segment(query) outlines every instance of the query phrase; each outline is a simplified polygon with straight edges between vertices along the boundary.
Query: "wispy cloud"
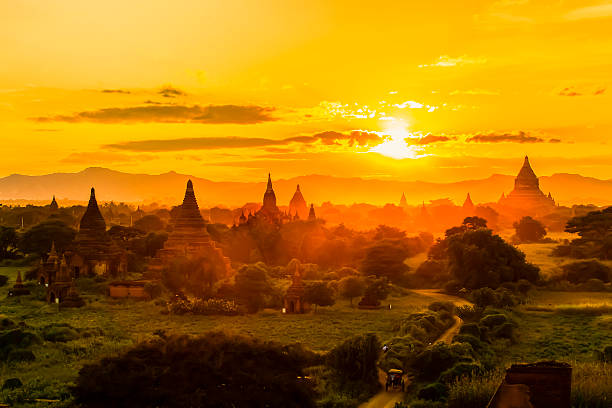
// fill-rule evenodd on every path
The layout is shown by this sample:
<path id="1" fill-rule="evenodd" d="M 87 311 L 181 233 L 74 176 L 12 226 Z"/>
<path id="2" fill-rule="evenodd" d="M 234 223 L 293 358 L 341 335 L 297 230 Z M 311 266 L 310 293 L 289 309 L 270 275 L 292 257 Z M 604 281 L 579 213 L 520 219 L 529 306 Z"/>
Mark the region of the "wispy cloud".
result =
<path id="1" fill-rule="evenodd" d="M 110 93 L 127 94 L 131 94 L 131 91 L 122 89 L 104 89 L 100 91 L 103 93 Z"/>
<path id="2" fill-rule="evenodd" d="M 374 132 L 356 130 L 348 132 L 326 131 L 313 134 L 296 136 L 280 139 L 237 137 L 209 137 L 166 139 L 160 139 L 132 141 L 110 144 L 101 146 L 105 149 L 109 149 L 140 152 L 162 152 L 192 150 L 204 150 L 234 148 L 253 148 L 264 147 L 268 149 L 275 146 L 284 146 L 292 144 L 312 145 L 317 144 L 325 146 L 338 146 L 345 145 L 351 147 L 358 147 L 372 146 L 384 142 L 384 136 Z"/>
<path id="3" fill-rule="evenodd" d="M 597 95 L 601 95 L 606 91 L 606 87 L 598 87 L 594 89 L 582 88 L 578 89 L 577 87 L 572 86 L 570 87 L 566 87 L 559 91 L 558 95 L 563 96 L 570 96 Z"/>
<path id="4" fill-rule="evenodd" d="M 452 57 L 445 55 L 440 56 L 436 62 L 428 64 L 424 64 L 418 65 L 419 68 L 438 67 L 451 67 L 467 65 L 474 64 L 482 64 L 488 61 L 484 58 L 472 58 L 465 55 L 457 57 Z"/>
<path id="5" fill-rule="evenodd" d="M 31 118 L 37 122 L 90 122 L 110 124 L 115 123 L 147 123 L 151 122 L 170 123 L 231 124 L 253 124 L 278 120 L 270 115 L 275 109 L 271 107 L 230 105 L 191 106 L 175 105 L 160 105 L 158 106 L 139 106 L 123 108 L 105 108 L 100 110 L 79 112 L 68 115 L 61 115 Z"/>
<path id="6" fill-rule="evenodd" d="M 466 142 L 485 143 L 543 143 L 547 141 L 541 137 L 532 135 L 527 132 L 521 131 L 514 133 L 497 133 L 493 132 L 487 133 L 476 134 L 469 136 L 465 140 Z"/>
<path id="7" fill-rule="evenodd" d="M 449 94 L 454 96 L 455 95 L 491 95 L 491 96 L 500 94 L 499 92 L 490 90 L 482 89 L 470 89 L 466 90 L 455 90 L 450 92 Z"/>
<path id="8" fill-rule="evenodd" d="M 584 7 L 575 9 L 565 14 L 565 19 L 570 20 L 577 20 L 586 19 L 601 18 L 612 17 L 612 3 L 607 2 L 602 4 Z"/>
<path id="9" fill-rule="evenodd" d="M 158 92 L 158 94 L 166 98 L 174 98 L 178 96 L 185 96 L 188 94 L 187 93 L 177 88 L 175 88 L 169 85 L 166 85 L 161 88 Z"/>
<path id="10" fill-rule="evenodd" d="M 406 142 L 410 144 L 421 145 L 428 145 L 441 142 L 446 142 L 450 141 L 457 140 L 457 136 L 453 136 L 437 135 L 429 134 L 425 136 L 417 139 L 413 138 L 406 138 Z"/>

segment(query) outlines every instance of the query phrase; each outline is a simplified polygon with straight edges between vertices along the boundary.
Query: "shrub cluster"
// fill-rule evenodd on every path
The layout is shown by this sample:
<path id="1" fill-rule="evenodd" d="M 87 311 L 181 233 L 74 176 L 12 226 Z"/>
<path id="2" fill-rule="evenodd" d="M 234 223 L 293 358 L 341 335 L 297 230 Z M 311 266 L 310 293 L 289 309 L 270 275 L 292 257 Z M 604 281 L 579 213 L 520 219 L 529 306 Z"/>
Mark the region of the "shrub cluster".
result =
<path id="1" fill-rule="evenodd" d="M 176 297 L 175 299 L 167 304 L 168 312 L 180 315 L 188 313 L 202 315 L 236 315 L 240 314 L 239 308 L 234 301 L 230 300 L 211 298 L 206 300 L 197 298 L 188 298 Z"/>

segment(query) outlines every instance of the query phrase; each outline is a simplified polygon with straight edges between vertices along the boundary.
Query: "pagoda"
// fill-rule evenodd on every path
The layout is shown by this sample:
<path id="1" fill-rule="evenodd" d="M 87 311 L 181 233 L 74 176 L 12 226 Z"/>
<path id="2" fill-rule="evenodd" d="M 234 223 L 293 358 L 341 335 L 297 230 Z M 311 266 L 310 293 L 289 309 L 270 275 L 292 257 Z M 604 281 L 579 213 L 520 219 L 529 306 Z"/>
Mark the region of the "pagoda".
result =
<path id="1" fill-rule="evenodd" d="M 304 313 L 309 309 L 309 305 L 305 302 L 304 297 L 305 288 L 301 279 L 300 266 L 299 262 L 295 262 L 295 268 L 293 273 L 291 286 L 288 288 L 284 298 L 284 311 L 291 314 L 296 313 Z"/>
<path id="2" fill-rule="evenodd" d="M 28 295 L 31 293 L 30 292 L 23 284 L 22 278 L 20 269 L 18 271 L 16 281 L 12 289 L 8 292 L 8 296 L 17 296 Z"/>
<path id="3" fill-rule="evenodd" d="M 472 201 L 470 195 L 470 194 L 468 191 L 467 196 L 462 206 L 463 212 L 466 214 L 471 215 L 474 210 L 475 206 Z"/>
<path id="4" fill-rule="evenodd" d="M 311 204 L 308 216 L 308 221 L 316 221 L 317 218 L 316 217 L 314 206 L 314 204 Z"/>
<path id="5" fill-rule="evenodd" d="M 276 201 L 276 196 L 272 184 L 270 172 L 269 174 L 266 191 L 265 191 L 263 199 L 263 204 L 259 211 L 256 213 L 256 217 L 261 220 L 264 220 L 272 224 L 282 224 L 283 215 L 277 206 Z"/>
<path id="6" fill-rule="evenodd" d="M 92 186 L 88 205 L 79 225 L 79 230 L 75 242 L 75 251 L 66 251 L 65 255 L 70 269 L 72 269 L 74 278 L 82 274 L 91 275 L 117 275 L 119 272 L 123 274 L 127 272 L 127 260 L 125 255 L 116 247 L 112 243 L 110 238 L 107 233 L 105 221 L 99 209 L 95 194 L 95 190 Z"/>
<path id="7" fill-rule="evenodd" d="M 59 208 L 59 206 L 56 200 L 55 195 L 53 195 L 52 201 L 49 206 L 50 211 L 53 212 L 57 211 Z"/>
<path id="8" fill-rule="evenodd" d="M 407 201 L 405 194 L 406 193 L 402 193 L 401 200 L 400 198 L 399 205 L 400 207 L 404 208 L 408 206 Z"/>
<path id="9" fill-rule="evenodd" d="M 539 180 L 531 167 L 528 156 L 525 156 L 523 165 L 515 179 L 514 188 L 508 195 L 501 197 L 498 203 L 500 205 L 516 209 L 533 211 L 537 212 L 541 210 L 551 209 L 555 207 L 555 202 L 550 193 L 547 197 L 541 190 L 539 184 Z"/>
<path id="10" fill-rule="evenodd" d="M 172 231 L 169 235 L 164 247 L 157 252 L 157 260 L 153 259 L 152 265 L 169 265 L 176 257 L 199 258 L 205 258 L 211 260 L 222 267 L 227 275 L 231 269 L 229 259 L 223 256 L 221 249 L 217 248 L 211 238 L 206 228 L 206 224 L 200 212 L 194 190 L 192 181 L 188 180 L 183 203 L 177 209 L 176 214 L 171 221 Z"/>
<path id="11" fill-rule="evenodd" d="M 305 219 L 308 215 L 308 207 L 306 201 L 301 193 L 299 184 L 298 184 L 295 192 L 289 204 L 289 213 L 295 215 L 297 219 Z"/>

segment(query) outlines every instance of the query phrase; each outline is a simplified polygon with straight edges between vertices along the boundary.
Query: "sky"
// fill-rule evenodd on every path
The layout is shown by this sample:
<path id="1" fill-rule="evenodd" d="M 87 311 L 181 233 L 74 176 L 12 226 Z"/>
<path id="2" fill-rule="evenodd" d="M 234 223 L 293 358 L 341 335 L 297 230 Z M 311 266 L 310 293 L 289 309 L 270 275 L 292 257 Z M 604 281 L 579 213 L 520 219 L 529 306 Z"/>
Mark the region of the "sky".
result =
<path id="1" fill-rule="evenodd" d="M 538 175 L 573 173 L 604 179 L 612 179 L 612 146 L 608 141 L 611 134 L 612 1 L 515 0 L 479 1 L 380 1 L 363 4 L 352 1 L 153 1 L 148 2 L 60 0 L 0 0 L 0 136 L 2 140 L 0 175 L 75 172 L 94 165 L 132 173 L 158 174 L 173 171 L 221 181 L 259 181 L 271 172 L 276 179 L 315 174 L 351 177 L 445 182 L 486 177 L 494 173 L 517 174 L 526 153 Z"/>

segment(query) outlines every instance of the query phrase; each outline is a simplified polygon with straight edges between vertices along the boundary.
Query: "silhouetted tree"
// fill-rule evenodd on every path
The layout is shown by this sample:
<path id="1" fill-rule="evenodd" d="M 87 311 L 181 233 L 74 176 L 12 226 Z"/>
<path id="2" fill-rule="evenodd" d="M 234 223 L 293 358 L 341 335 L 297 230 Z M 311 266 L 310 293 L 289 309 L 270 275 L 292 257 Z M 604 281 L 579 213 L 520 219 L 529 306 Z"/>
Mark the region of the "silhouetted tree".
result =
<path id="1" fill-rule="evenodd" d="M 335 294 L 332 288 L 324 282 L 314 282 L 305 286 L 304 295 L 304 300 L 309 303 L 315 305 L 315 313 L 318 306 L 332 306 L 335 302 L 334 296 Z"/>
<path id="2" fill-rule="evenodd" d="M 365 257 L 362 263 L 361 269 L 362 273 L 366 276 L 386 277 L 393 281 L 398 281 L 402 279 L 404 274 L 410 269 L 404 262 L 408 256 L 408 252 L 405 247 L 396 241 L 390 241 L 386 240 L 369 247 L 366 251 Z"/>
<path id="3" fill-rule="evenodd" d="M 148 232 L 153 232 L 163 230 L 165 226 L 164 222 L 158 217 L 155 215 L 147 215 L 134 222 L 134 227 L 143 231 Z"/>
<path id="4" fill-rule="evenodd" d="M 0 260 L 7 259 L 12 259 L 16 257 L 18 240 L 18 235 L 15 228 L 9 227 L 0 226 Z"/>
<path id="5" fill-rule="evenodd" d="M 21 250 L 25 253 L 34 253 L 42 256 L 48 252 L 54 241 L 58 251 L 63 251 L 70 248 L 76 235 L 76 231 L 61 221 L 57 220 L 48 220 L 36 225 L 24 233 L 21 238 L 18 245 Z"/>
<path id="6" fill-rule="evenodd" d="M 514 223 L 513 226 L 515 229 L 518 240 L 525 243 L 532 242 L 537 242 L 541 240 L 546 234 L 546 230 L 543 224 L 529 216 L 525 216 L 519 221 Z"/>
<path id="7" fill-rule="evenodd" d="M 275 291 L 266 269 L 266 265 L 262 263 L 244 265 L 238 270 L 235 277 L 235 292 L 241 302 L 245 304 L 249 312 L 253 313 L 264 307 L 268 298 L 272 296 Z"/>
<path id="8" fill-rule="evenodd" d="M 366 285 L 363 279 L 359 277 L 355 276 L 346 276 L 339 281 L 338 286 L 338 292 L 340 296 L 346 299 L 349 299 L 352 307 L 353 298 L 357 297 L 362 296 L 365 290 Z"/>
<path id="9" fill-rule="evenodd" d="M 286 346 L 273 342 L 218 332 L 210 332 L 200 337 L 174 336 L 140 344 L 118 356 L 105 358 L 97 363 L 85 365 L 80 371 L 73 392 L 79 405 L 95 408 L 110 407 L 204 407 L 237 408 L 264 407 L 277 408 L 314 408 L 314 393 L 309 382 L 303 379 L 305 368 L 320 363 L 317 355 L 297 345 Z"/>

